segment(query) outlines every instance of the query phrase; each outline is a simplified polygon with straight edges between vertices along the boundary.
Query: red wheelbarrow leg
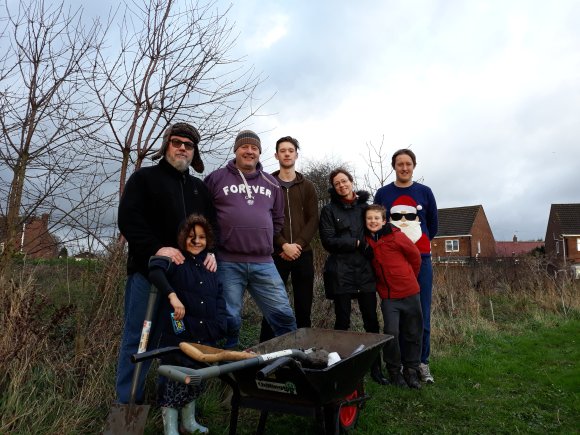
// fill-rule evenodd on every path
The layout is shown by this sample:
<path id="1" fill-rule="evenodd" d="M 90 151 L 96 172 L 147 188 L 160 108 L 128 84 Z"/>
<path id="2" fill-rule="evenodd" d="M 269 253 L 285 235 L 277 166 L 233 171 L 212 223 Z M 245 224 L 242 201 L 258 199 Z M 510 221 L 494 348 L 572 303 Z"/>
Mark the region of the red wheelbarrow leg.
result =
<path id="1" fill-rule="evenodd" d="M 339 406 L 334 404 L 332 405 L 326 405 L 323 410 L 324 424 L 323 433 L 326 435 L 339 435 L 339 421 L 338 417 L 339 411 Z"/>

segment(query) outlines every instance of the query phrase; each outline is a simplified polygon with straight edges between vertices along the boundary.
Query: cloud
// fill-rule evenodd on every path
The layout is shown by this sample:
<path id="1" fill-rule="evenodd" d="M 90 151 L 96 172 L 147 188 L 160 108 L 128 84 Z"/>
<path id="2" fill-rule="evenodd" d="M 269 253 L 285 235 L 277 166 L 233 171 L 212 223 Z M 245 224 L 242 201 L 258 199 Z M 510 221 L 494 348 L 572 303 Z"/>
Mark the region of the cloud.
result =
<path id="1" fill-rule="evenodd" d="M 261 16 L 259 24 L 250 30 L 244 45 L 248 53 L 252 54 L 257 51 L 270 49 L 288 33 L 287 24 L 288 20 L 288 16 L 281 14 L 272 14 L 265 16 Z"/>

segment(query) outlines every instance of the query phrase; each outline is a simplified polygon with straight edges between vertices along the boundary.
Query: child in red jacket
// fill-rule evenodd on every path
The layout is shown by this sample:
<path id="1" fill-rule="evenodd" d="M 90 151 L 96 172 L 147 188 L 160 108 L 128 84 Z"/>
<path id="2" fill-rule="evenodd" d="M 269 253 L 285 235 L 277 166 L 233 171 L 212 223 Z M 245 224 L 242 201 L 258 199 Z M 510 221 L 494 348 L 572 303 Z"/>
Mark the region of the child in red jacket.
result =
<path id="1" fill-rule="evenodd" d="M 423 325 L 422 315 L 417 277 L 420 269 L 421 257 L 418 248 L 402 231 L 386 222 L 386 209 L 380 205 L 369 205 L 365 212 L 366 240 L 372 251 L 372 263 L 375 271 L 377 290 L 381 299 L 381 309 L 384 321 L 384 333 L 394 336 L 383 348 L 383 356 L 389 375 L 391 384 L 402 387 L 407 385 L 418 390 L 421 386 L 418 376 L 418 371 L 420 362 Z M 404 369 L 401 374 L 401 363 Z"/>

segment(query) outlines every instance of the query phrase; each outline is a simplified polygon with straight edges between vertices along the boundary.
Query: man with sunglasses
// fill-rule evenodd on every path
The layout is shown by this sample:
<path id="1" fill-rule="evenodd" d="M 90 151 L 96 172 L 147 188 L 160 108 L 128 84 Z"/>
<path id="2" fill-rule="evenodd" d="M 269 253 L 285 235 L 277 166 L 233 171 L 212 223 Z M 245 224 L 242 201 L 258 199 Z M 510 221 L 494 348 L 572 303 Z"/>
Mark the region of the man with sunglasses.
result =
<path id="1" fill-rule="evenodd" d="M 383 205 L 386 209 L 391 223 L 399 228 L 415 243 L 421 254 L 421 267 L 418 278 L 423 319 L 423 330 L 420 375 L 423 382 L 433 383 L 434 379 L 429 369 L 430 343 L 430 322 L 433 276 L 430 241 L 435 237 L 438 227 L 437 205 L 431 189 L 425 185 L 413 181 L 413 172 L 416 165 L 416 157 L 413 151 L 406 149 L 400 149 L 393 154 L 391 164 L 396 176 L 395 181 L 378 189 L 374 198 L 374 203 Z"/>
<path id="2" fill-rule="evenodd" d="M 189 174 L 189 165 L 200 174 L 205 169 L 198 148 L 200 135 L 194 127 L 186 123 L 176 123 L 165 129 L 160 150 L 151 159 L 161 159 L 157 165 L 141 168 L 132 174 L 125 186 L 118 210 L 118 227 L 128 243 L 127 280 L 125 291 L 125 301 L 124 328 L 118 361 L 116 385 L 117 401 L 122 404 L 128 403 L 134 369 L 129 357 L 137 352 L 151 285 L 147 278 L 149 257 L 156 255 L 169 257 L 175 264 L 182 264 L 185 259 L 177 247 L 177 235 L 180 224 L 191 214 L 195 213 L 204 216 L 215 226 L 215 209 L 209 192 L 203 181 Z M 144 382 L 150 363 L 144 362 L 137 388 L 136 401 L 143 401 Z M 208 270 L 217 271 L 216 261 L 214 255 L 208 255 L 205 265 Z M 153 327 L 157 323 L 153 319 Z"/>

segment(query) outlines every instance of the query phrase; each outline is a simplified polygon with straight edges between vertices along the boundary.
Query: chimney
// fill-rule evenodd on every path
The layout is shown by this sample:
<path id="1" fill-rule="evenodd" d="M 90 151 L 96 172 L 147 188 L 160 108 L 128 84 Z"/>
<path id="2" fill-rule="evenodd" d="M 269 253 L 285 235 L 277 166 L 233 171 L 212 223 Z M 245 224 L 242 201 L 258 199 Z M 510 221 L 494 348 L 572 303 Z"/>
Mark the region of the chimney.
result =
<path id="1" fill-rule="evenodd" d="M 517 241 L 517 237 L 514 233 L 513 240 L 513 242 L 517 242 L 518 240 Z"/>

